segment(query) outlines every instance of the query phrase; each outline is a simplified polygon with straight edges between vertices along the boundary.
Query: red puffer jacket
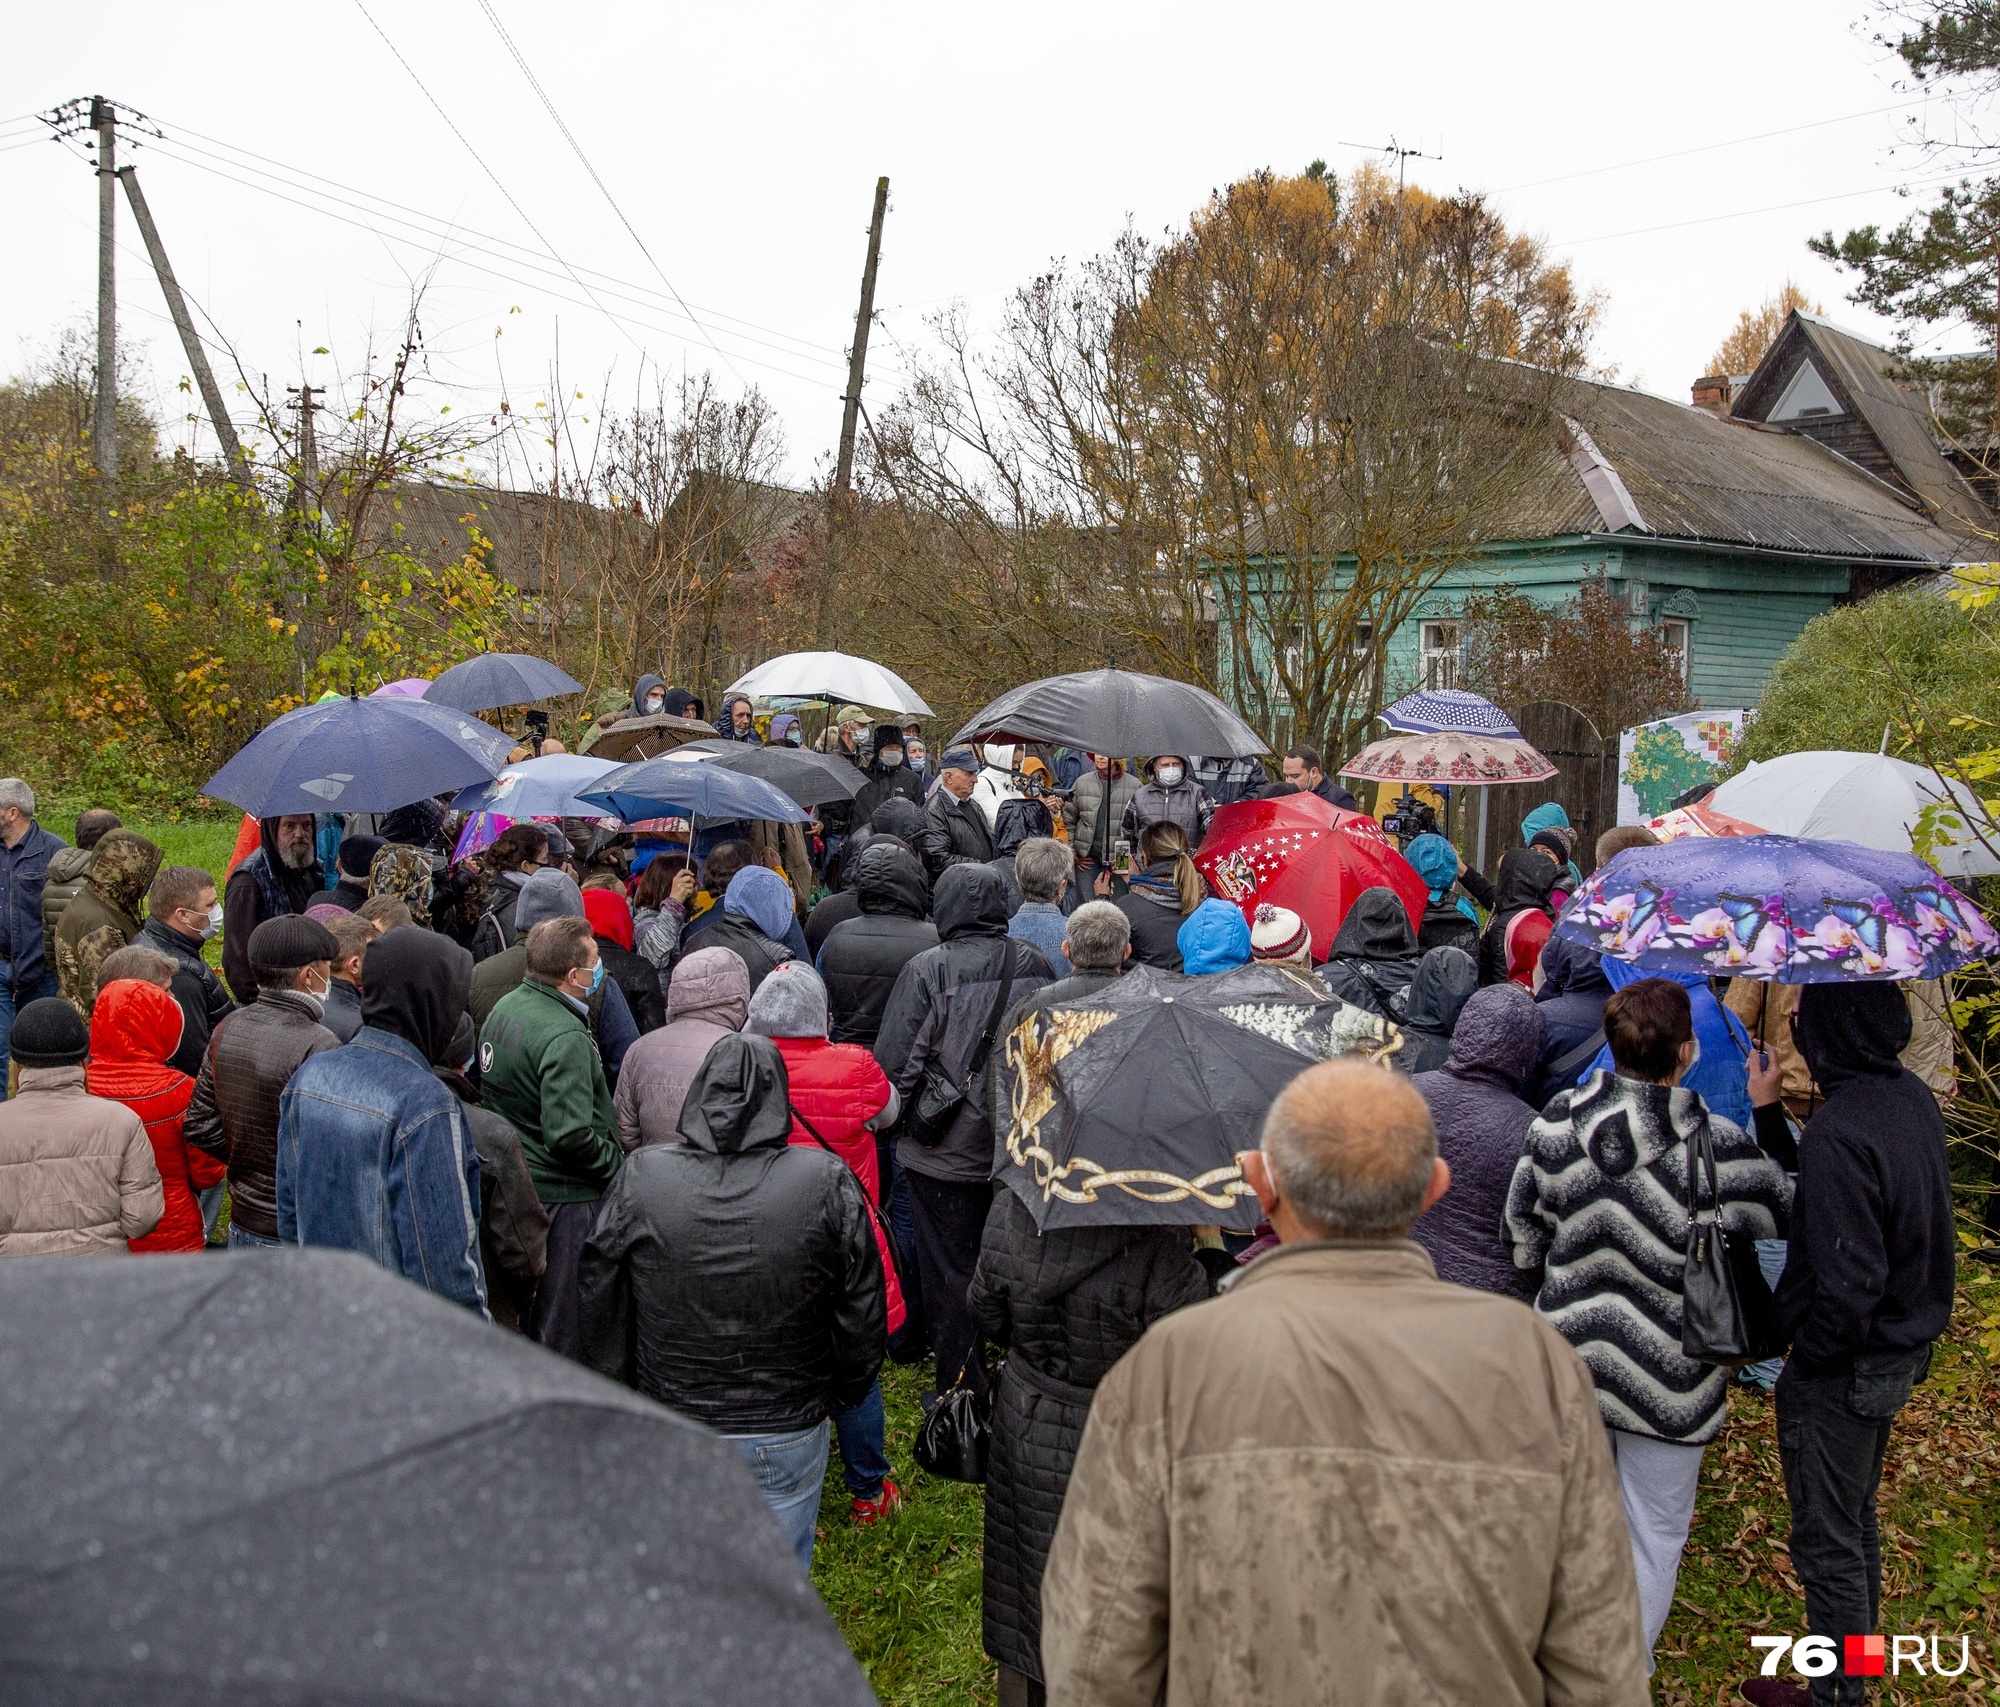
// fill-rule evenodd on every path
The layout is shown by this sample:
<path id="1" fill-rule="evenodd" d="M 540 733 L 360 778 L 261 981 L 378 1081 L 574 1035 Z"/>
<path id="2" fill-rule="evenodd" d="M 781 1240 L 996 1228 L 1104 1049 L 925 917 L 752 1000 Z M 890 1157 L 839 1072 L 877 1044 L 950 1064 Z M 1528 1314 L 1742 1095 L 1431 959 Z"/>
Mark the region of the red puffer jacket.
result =
<path id="1" fill-rule="evenodd" d="M 157 986 L 136 980 L 119 980 L 104 987 L 91 1014 L 91 1056 L 86 1068 L 86 1090 L 91 1095 L 123 1103 L 144 1122 L 162 1182 L 165 1208 L 153 1232 L 127 1242 L 136 1253 L 199 1252 L 204 1246 L 203 1217 L 194 1193 L 222 1182 L 225 1165 L 185 1145 L 182 1125 L 196 1083 L 189 1075 L 165 1065 L 179 1045 L 184 1020 L 179 1004 Z"/>
<path id="2" fill-rule="evenodd" d="M 824 1039 L 784 1037 L 773 1039 L 785 1061 L 795 1116 L 789 1142 L 814 1147 L 816 1142 L 795 1117 L 801 1114 L 856 1175 L 871 1206 L 879 1206 L 881 1194 L 875 1134 L 864 1126 L 888 1105 L 892 1088 L 870 1051 L 857 1045 L 832 1043 Z M 893 1334 L 903 1325 L 907 1312 L 881 1219 L 874 1226 L 886 1284 L 887 1331 Z"/>

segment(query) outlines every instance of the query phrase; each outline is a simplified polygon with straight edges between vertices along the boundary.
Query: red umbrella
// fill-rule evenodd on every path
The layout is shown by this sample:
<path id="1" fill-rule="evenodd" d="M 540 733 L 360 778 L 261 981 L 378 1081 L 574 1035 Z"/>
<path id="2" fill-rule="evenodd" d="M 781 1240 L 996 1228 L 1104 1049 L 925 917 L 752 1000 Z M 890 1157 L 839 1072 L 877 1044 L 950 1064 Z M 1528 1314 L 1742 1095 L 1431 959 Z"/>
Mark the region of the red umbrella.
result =
<path id="1" fill-rule="evenodd" d="M 1428 904 L 1428 887 L 1367 814 L 1339 810 L 1314 795 L 1302 793 L 1273 799 L 1242 801 L 1219 808 L 1195 862 L 1214 893 L 1238 905 L 1253 922 L 1257 904 L 1267 902 L 1298 912 L 1311 932 L 1313 957 L 1323 960 L 1355 899 L 1368 887 L 1389 886 L 1403 901 L 1415 932 Z"/>

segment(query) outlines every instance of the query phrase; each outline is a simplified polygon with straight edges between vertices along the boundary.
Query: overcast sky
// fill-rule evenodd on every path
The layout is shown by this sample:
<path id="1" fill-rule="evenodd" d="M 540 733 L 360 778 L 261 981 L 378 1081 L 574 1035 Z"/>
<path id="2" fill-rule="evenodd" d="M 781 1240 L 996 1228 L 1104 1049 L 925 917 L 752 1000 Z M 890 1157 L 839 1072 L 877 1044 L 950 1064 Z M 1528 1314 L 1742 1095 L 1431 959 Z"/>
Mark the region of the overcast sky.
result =
<path id="1" fill-rule="evenodd" d="M 955 297 L 985 319 L 1053 257 L 1094 253 L 1130 218 L 1149 233 L 1180 223 L 1211 189 L 1258 167 L 1353 169 L 1390 137 L 1443 159 L 1409 161 L 1411 179 L 1434 189 L 1479 188 L 1607 297 L 1598 354 L 1628 381 L 1680 399 L 1738 313 L 1793 275 L 1845 324 L 1875 326 L 1803 243 L 1815 231 L 1901 217 L 1895 184 L 1938 179 L 1945 169 L 1901 145 L 1924 114 L 1871 37 L 1864 0 L 1686 0 L 1679 6 L 1515 4 L 1105 4 L 713 6 L 489 3 L 637 238 L 558 129 L 478 0 L 327 0 L 313 6 L 13 6 L 0 68 L 0 190 L 10 236 L 0 278 L 0 354 L 14 368 L 95 309 L 95 197 L 88 164 L 29 120 L 67 97 L 100 93 L 150 114 L 168 137 L 132 153 L 184 288 L 274 387 L 352 367 L 369 334 L 392 334 L 414 277 L 431 274 L 424 315 L 434 377 L 468 405 L 542 397 L 559 329 L 564 373 L 595 396 L 607 371 L 628 398 L 643 361 L 763 387 L 783 416 L 792 475 L 803 480 L 831 455 L 875 176 L 892 184 L 867 395 L 878 415 L 900 387 L 901 351 L 923 344 L 925 316 Z M 147 349 L 157 402 L 177 414 L 185 364 L 127 209 L 120 203 L 121 326 Z"/>

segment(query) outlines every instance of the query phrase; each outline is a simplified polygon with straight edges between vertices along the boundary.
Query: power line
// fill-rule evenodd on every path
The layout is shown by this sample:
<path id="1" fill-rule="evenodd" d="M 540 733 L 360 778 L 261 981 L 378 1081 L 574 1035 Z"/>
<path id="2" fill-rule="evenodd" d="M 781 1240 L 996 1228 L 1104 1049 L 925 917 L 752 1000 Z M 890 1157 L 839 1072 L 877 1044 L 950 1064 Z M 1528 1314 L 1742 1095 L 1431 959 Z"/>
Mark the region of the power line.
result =
<path id="1" fill-rule="evenodd" d="M 1850 199 L 1866 195 L 1934 187 L 1958 181 L 1964 174 L 1954 174 L 1946 177 L 1889 185 L 1875 185 L 1860 189 L 1785 203 L 1704 216 L 1624 231 L 1574 239 L 1553 240 L 1549 247 L 1561 249 L 1591 243 L 1616 240 L 1695 226 Z"/>
<path id="2" fill-rule="evenodd" d="M 621 208 L 555 106 L 488 0 L 478 0 L 482 10 L 556 126 L 626 230 L 680 307 L 726 364 L 731 360 L 690 309 Z"/>

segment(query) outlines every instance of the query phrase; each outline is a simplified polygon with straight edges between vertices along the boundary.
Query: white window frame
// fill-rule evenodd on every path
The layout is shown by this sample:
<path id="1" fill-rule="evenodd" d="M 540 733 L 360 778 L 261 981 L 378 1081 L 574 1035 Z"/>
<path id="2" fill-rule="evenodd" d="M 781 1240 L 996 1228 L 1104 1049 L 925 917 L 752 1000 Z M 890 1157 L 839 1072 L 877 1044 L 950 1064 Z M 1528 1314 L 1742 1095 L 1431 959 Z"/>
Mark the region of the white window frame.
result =
<path id="1" fill-rule="evenodd" d="M 1421 620 L 1419 627 L 1420 683 L 1426 692 L 1456 688 L 1460 656 L 1460 625 L 1456 619 Z"/>
<path id="2" fill-rule="evenodd" d="M 1668 651 L 1678 654 L 1680 679 L 1685 686 L 1689 680 L 1692 644 L 1692 620 L 1684 617 L 1667 617 L 1660 620 L 1659 631 Z"/>

